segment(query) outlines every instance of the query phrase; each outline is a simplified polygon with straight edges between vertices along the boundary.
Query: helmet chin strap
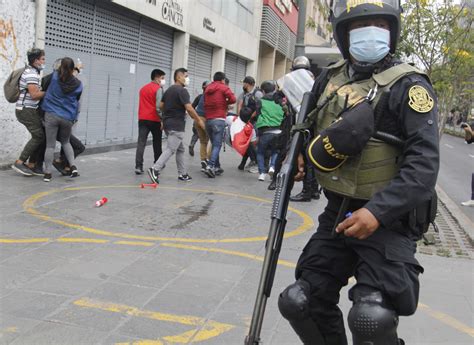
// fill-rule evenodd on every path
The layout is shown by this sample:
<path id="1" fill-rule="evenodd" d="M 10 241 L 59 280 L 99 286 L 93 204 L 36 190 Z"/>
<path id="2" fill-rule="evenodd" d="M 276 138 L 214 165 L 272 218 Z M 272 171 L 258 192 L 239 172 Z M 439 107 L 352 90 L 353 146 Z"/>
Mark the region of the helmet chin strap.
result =
<path id="1" fill-rule="evenodd" d="M 392 59 L 392 54 L 389 53 L 381 60 L 375 63 L 368 63 L 356 61 L 351 62 L 351 66 L 354 72 L 353 80 L 361 80 L 368 79 L 373 74 L 384 70 L 389 67 Z"/>

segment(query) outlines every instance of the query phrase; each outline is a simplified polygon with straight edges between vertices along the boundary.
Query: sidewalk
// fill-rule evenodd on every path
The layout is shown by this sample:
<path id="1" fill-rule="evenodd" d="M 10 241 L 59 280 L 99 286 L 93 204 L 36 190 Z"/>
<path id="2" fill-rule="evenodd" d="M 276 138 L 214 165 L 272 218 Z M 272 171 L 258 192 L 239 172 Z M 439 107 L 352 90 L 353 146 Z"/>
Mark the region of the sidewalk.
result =
<path id="1" fill-rule="evenodd" d="M 273 193 L 266 189 L 268 182 L 259 182 L 256 174 L 238 171 L 239 156 L 228 148 L 222 155 L 223 176 L 210 179 L 200 173 L 199 158 L 186 155 L 192 182 L 179 182 L 173 159 L 163 171 L 158 189 L 140 188 L 140 183 L 150 183 L 147 175 L 134 175 L 134 149 L 81 156 L 77 163 L 81 176 L 75 180 L 55 174 L 49 184 L 38 177 L 24 178 L 10 170 L 0 171 L 1 194 L 0 275 L 0 344 L 155 344 L 192 343 L 242 345 L 248 329 L 255 299 L 268 228 Z M 418 255 L 426 271 L 422 277 L 421 304 L 415 316 L 401 320 L 400 335 L 410 344 L 471 344 L 474 333 L 472 326 L 472 262 L 468 259 Z M 277 310 L 278 293 L 292 282 L 295 264 L 324 206 L 324 200 L 307 203 L 290 203 L 287 231 L 271 297 L 268 302 L 262 334 L 263 344 L 284 345 L 300 344 L 299 340 Z M 350 306 L 346 287 L 341 293 L 341 308 L 346 316 Z M 94 202 L 104 196 L 110 200 L 103 206 L 96 209 Z M 151 163 L 152 150 L 149 145 L 146 150 L 145 167 Z M 299 193 L 302 184 L 297 183 L 294 190 Z"/>

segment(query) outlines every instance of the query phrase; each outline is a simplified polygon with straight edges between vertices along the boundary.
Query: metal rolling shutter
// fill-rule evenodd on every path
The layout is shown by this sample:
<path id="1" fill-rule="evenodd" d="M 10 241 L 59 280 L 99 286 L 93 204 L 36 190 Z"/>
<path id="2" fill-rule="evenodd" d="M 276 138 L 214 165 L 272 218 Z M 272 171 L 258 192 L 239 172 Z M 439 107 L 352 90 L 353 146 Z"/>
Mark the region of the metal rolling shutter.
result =
<path id="1" fill-rule="evenodd" d="M 48 64 L 46 72 L 50 72 L 53 61 L 57 58 L 69 56 L 75 60 L 79 57 L 84 65 L 84 73 L 79 76 L 85 87 L 81 100 L 81 116 L 74 132 L 88 144 L 129 141 L 136 138 L 138 95 L 140 87 L 149 82 L 152 69 L 157 68 L 164 70 L 170 82 L 173 42 L 173 30 L 166 26 L 140 16 L 117 5 L 101 1 L 57 0 L 48 0 L 47 5 L 46 32 L 46 53 Z"/>
<path id="2" fill-rule="evenodd" d="M 237 97 L 242 91 L 242 85 L 241 80 L 245 79 L 246 71 L 246 67 L 247 61 L 235 55 L 226 52 L 225 62 L 225 66 L 224 71 L 226 75 L 230 82 L 229 86 L 236 96 Z"/>
<path id="3" fill-rule="evenodd" d="M 196 96 L 202 92 L 202 83 L 206 80 L 211 80 L 213 47 L 204 43 L 191 39 L 190 42 L 188 60 L 188 72 L 190 79 L 190 84 L 188 88 L 191 98 L 192 102 Z"/>

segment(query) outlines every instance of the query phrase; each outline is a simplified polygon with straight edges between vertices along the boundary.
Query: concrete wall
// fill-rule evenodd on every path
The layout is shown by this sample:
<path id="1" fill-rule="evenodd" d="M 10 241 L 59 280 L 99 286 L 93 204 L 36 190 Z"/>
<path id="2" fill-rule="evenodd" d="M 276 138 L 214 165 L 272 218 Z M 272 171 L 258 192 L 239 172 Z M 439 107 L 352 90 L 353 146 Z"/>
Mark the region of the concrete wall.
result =
<path id="1" fill-rule="evenodd" d="M 32 47 L 35 41 L 35 3 L 30 0 L 0 0 L 0 84 L 2 87 L 2 93 L 0 97 L 0 138 L 2 138 L 2 143 L 0 146 L 0 166 L 10 163 L 18 157 L 25 143 L 29 140 L 30 136 L 26 129 L 16 120 L 15 113 L 15 105 L 7 102 L 4 97 L 3 92 L 3 85 L 6 79 L 12 70 L 22 67 L 27 60 L 26 55 L 27 50 Z"/>

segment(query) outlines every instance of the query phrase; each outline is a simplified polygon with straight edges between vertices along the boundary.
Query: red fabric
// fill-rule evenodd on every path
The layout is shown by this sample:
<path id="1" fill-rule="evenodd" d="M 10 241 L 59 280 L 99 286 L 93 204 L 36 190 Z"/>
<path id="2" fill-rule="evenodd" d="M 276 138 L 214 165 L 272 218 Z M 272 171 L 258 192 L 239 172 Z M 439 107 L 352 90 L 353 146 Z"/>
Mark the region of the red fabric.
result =
<path id="1" fill-rule="evenodd" d="M 244 124 L 237 115 L 232 126 L 231 125 L 232 147 L 242 156 L 244 156 L 250 144 L 251 139 L 253 130 L 253 125 L 249 122 Z M 235 128 L 234 126 L 235 123 Z"/>
<path id="2" fill-rule="evenodd" d="M 139 101 L 138 116 L 139 120 L 147 120 L 156 122 L 160 122 L 161 120 L 157 113 L 156 108 L 156 94 L 161 85 L 153 82 L 150 82 L 141 88 L 139 94 Z"/>
<path id="3" fill-rule="evenodd" d="M 206 87 L 204 95 L 204 104 L 205 116 L 207 120 L 219 118 L 225 119 L 227 115 L 228 111 L 228 105 L 232 104 L 236 102 L 236 98 L 235 96 L 228 86 L 219 81 L 215 81 Z"/>

